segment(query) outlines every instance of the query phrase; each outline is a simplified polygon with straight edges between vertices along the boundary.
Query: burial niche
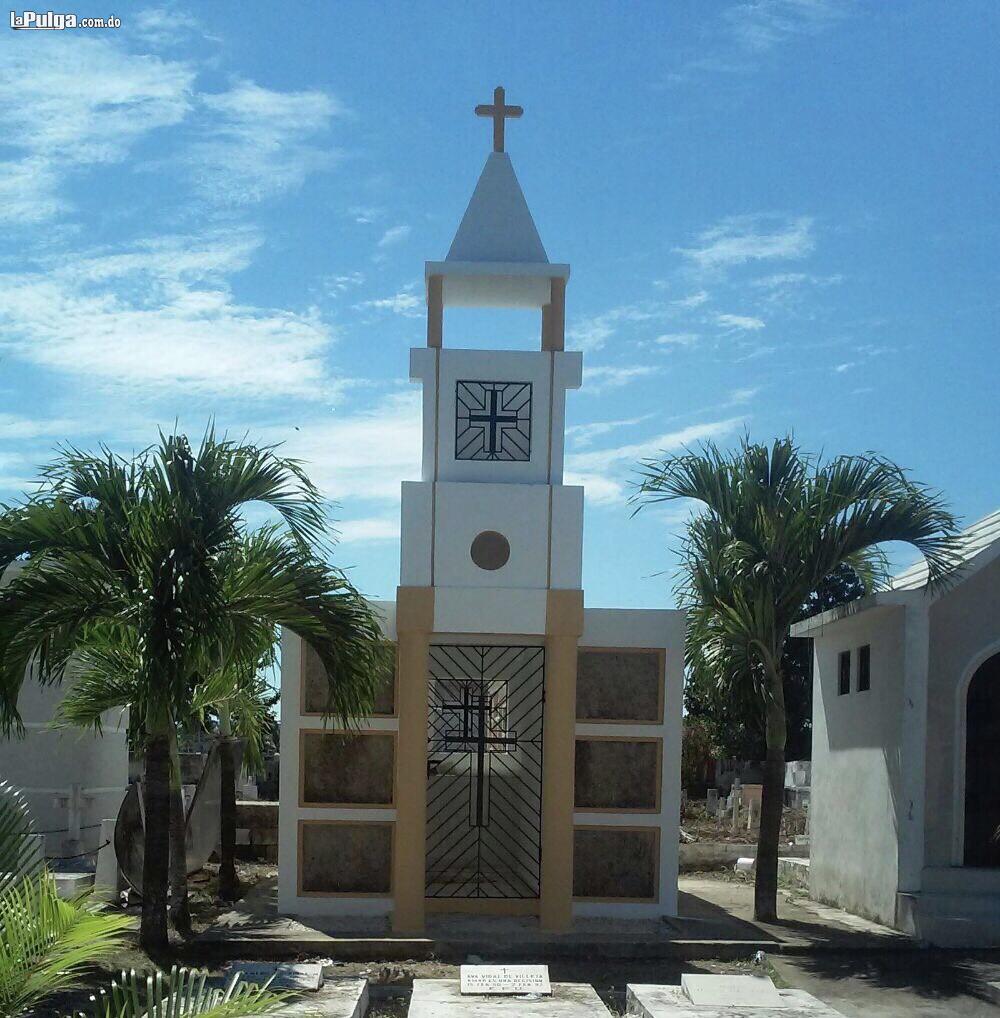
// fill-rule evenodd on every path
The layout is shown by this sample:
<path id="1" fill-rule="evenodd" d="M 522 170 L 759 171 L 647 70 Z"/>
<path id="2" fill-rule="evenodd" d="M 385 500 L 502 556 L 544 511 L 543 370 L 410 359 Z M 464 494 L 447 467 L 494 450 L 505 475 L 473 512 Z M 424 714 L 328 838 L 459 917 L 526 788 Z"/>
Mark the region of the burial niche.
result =
<path id="1" fill-rule="evenodd" d="M 966 757 L 964 861 L 966 866 L 1000 868 L 1000 654 L 995 654 L 980 666 L 971 680 L 967 696 L 966 725 Z"/>

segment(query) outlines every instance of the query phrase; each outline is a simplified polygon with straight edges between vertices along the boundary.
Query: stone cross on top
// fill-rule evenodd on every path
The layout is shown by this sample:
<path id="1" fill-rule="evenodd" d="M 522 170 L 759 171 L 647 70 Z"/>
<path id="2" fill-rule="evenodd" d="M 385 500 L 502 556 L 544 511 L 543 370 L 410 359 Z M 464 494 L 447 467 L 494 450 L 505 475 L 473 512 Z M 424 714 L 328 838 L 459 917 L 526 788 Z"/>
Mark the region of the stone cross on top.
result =
<path id="1" fill-rule="evenodd" d="M 520 118 L 523 114 L 523 107 L 505 105 L 505 89 L 501 86 L 497 86 L 494 90 L 494 99 L 493 104 L 480 104 L 475 107 L 476 115 L 493 118 L 493 152 L 504 152 L 504 131 L 506 118 Z"/>

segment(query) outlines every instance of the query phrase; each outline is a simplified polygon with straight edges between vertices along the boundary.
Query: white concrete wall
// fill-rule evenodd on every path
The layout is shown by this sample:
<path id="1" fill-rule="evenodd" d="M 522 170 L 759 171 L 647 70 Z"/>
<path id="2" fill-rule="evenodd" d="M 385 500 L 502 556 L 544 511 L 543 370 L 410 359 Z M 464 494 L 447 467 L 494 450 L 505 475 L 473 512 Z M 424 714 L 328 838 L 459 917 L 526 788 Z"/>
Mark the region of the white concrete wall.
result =
<path id="1" fill-rule="evenodd" d="M 814 654 L 812 780 L 810 808 L 811 859 L 809 888 L 814 897 L 890 925 L 894 923 L 899 875 L 899 829 L 905 812 L 903 770 L 904 607 L 876 608 L 837 622 L 815 637 Z M 867 643 L 871 648 L 871 691 L 857 692 L 857 648 Z M 844 649 L 852 652 L 852 686 L 849 695 L 838 696 L 838 657 Z"/>
<path id="2" fill-rule="evenodd" d="M 583 634 L 579 647 L 665 649 L 664 710 L 662 724 L 601 723 L 576 723 L 577 736 L 595 735 L 659 737 L 662 741 L 660 809 L 655 813 L 611 812 L 575 812 L 574 823 L 580 825 L 660 827 L 659 901 L 652 903 L 579 901 L 573 905 L 574 916 L 645 918 L 677 914 L 677 888 L 680 799 L 680 769 L 685 615 L 676 610 L 606 609 L 587 608 L 585 612 Z"/>
<path id="3" fill-rule="evenodd" d="M 927 769 L 924 866 L 931 867 L 962 865 L 964 853 L 965 741 L 965 709 L 969 683 L 979 665 L 995 653 L 1000 653 L 1000 561 L 999 557 L 947 592 L 930 607 L 928 682 Z"/>
<path id="4" fill-rule="evenodd" d="M 0 739 L 0 779 L 8 780 L 24 791 L 39 833 L 45 833 L 45 851 L 50 856 L 96 849 L 100 842 L 101 820 L 116 818 L 128 784 L 127 715 L 119 722 L 118 715 L 106 715 L 103 737 L 76 730 L 55 731 L 47 728 L 65 691 L 58 687 L 42 687 L 29 678 L 22 688 L 18 704 L 27 731 L 24 738 Z M 70 815 L 67 799 L 76 784 L 82 797 L 80 815 L 80 844 L 75 846 L 68 843 Z M 79 863 L 93 862 L 93 856 Z"/>
<path id="5" fill-rule="evenodd" d="M 298 821 L 311 819 L 396 821 L 396 809 L 330 808 L 301 807 L 299 803 L 300 733 L 303 728 L 316 728 L 322 725 L 321 718 L 301 715 L 302 674 L 301 669 L 302 641 L 291 632 L 283 629 L 281 649 L 281 756 L 278 821 L 278 911 L 282 914 L 306 917 L 342 915 L 390 915 L 393 904 L 391 897 L 298 895 Z M 375 602 L 371 604 L 380 615 L 383 632 L 387 639 L 395 640 L 395 602 Z M 370 730 L 393 731 L 398 729 L 398 718 L 377 717 L 362 720 L 359 727 Z"/>

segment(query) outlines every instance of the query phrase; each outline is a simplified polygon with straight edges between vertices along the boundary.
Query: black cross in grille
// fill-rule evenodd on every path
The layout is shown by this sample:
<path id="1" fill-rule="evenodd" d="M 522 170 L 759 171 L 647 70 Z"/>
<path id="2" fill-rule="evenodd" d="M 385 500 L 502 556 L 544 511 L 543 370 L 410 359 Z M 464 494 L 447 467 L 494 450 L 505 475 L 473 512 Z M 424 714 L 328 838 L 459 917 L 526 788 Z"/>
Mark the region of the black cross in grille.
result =
<path id="1" fill-rule="evenodd" d="M 457 380 L 456 385 L 456 412 L 455 457 L 459 460 L 530 461 L 532 382 Z"/>
<path id="2" fill-rule="evenodd" d="M 487 409 L 483 412 L 470 411 L 469 418 L 470 424 L 485 424 L 489 426 L 488 439 L 485 444 L 485 451 L 492 455 L 499 454 L 502 443 L 502 432 L 497 431 L 504 426 L 517 426 L 519 416 L 515 413 L 502 413 L 500 407 L 500 392 L 495 388 L 488 391 Z"/>

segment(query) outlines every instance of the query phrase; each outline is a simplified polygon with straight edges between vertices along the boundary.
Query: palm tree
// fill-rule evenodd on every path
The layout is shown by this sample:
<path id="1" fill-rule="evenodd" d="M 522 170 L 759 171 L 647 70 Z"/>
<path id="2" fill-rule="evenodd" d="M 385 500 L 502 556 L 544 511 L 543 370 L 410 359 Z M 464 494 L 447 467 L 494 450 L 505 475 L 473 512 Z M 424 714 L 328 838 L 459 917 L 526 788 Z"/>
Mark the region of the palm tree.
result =
<path id="1" fill-rule="evenodd" d="M 263 766 L 264 744 L 271 721 L 269 709 L 276 697 L 265 676 L 276 667 L 277 626 L 263 626 L 243 638 L 257 641 L 256 648 L 245 646 L 239 655 L 231 648 L 220 648 L 210 674 L 194 676 L 184 716 L 178 718 L 181 728 L 188 734 L 207 730 L 212 717 L 217 718 L 221 767 L 221 849 L 218 894 L 225 901 L 236 901 L 240 892 L 235 866 L 236 803 L 237 770 L 234 749 L 237 742 L 243 743 L 243 766 L 258 770 Z M 78 656 L 78 675 L 58 707 L 53 726 L 102 730 L 105 714 L 114 710 L 122 711 L 137 700 L 142 679 L 142 659 L 131 633 L 125 639 L 96 630 Z M 186 828 L 181 795 L 179 758 L 176 739 L 172 740 L 171 802 L 181 804 L 171 816 L 170 847 L 171 864 L 170 881 L 172 914 L 186 903 L 187 866 L 186 853 Z M 135 734 L 130 731 L 130 742 L 135 742 Z"/>
<path id="2" fill-rule="evenodd" d="M 167 945 L 166 921 L 172 738 L 189 709 L 193 688 L 202 676 L 212 674 L 219 648 L 226 646 L 237 661 L 256 648 L 260 629 L 285 626 L 313 647 L 331 676 L 330 713 L 347 723 L 368 711 L 374 699 L 383 653 L 377 618 L 346 578 L 321 557 L 327 520 L 323 501 L 296 461 L 279 456 L 274 449 L 217 439 L 210 429 L 195 453 L 184 436 L 162 436 L 159 444 L 128 461 L 103 448 L 98 456 L 67 449 L 44 473 L 39 493 L 0 515 L 0 568 L 18 558 L 23 565 L 0 591 L 0 731 L 20 731 L 17 697 L 30 663 L 43 683 L 62 682 L 71 660 L 92 645 L 134 645 L 142 666 L 128 705 L 144 756 L 145 841 L 141 941 L 148 950 Z M 242 510 L 259 501 L 281 521 L 250 532 Z"/>
<path id="3" fill-rule="evenodd" d="M 765 733 L 766 751 L 755 891 L 755 917 L 765 922 L 776 919 L 778 848 L 783 800 L 786 722 L 781 662 L 790 627 L 811 593 L 842 564 L 851 567 L 869 592 L 887 580 L 888 563 L 879 545 L 890 540 L 912 543 L 927 558 L 930 585 L 942 584 L 957 563 L 955 548 L 956 521 L 937 495 L 910 480 L 902 469 L 878 455 L 842 456 L 827 461 L 803 455 L 790 437 L 773 441 L 770 447 L 752 443 L 746 436 L 736 450 L 726 454 L 710 442 L 697 451 L 643 463 L 641 484 L 634 498 L 642 505 L 680 499 L 698 502 L 702 508 L 691 518 L 683 548 L 679 600 L 688 613 L 686 660 L 691 674 L 703 681 L 711 681 L 740 701 L 758 703 Z"/>

